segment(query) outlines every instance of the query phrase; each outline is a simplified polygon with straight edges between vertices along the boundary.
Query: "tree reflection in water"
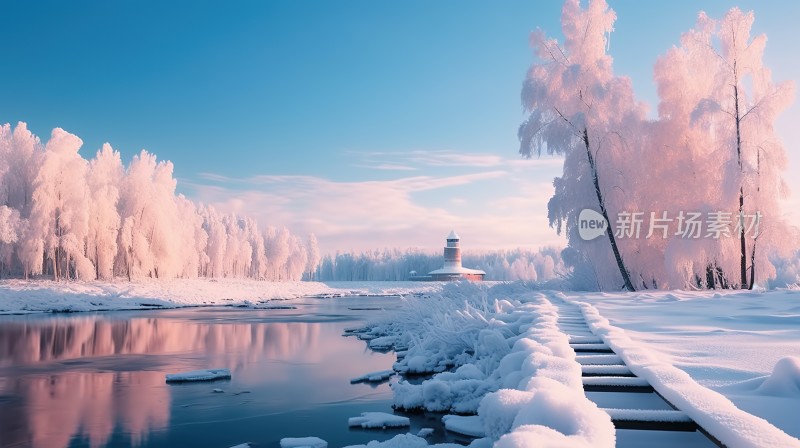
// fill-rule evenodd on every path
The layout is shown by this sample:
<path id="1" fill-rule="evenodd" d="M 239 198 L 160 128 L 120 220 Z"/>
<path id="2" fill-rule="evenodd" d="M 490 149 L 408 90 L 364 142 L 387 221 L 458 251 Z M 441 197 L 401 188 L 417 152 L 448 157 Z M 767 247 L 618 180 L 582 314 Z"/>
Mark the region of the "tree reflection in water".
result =
<path id="1" fill-rule="evenodd" d="M 290 383 L 297 370 L 285 366 L 317 364 L 325 365 L 302 373 L 302 383 L 284 387 L 295 395 L 314 382 L 325 384 L 325 376 L 334 376 L 336 385 L 353 369 L 352 360 L 342 359 L 335 353 L 346 343 L 352 352 L 354 341 L 340 337 L 344 324 L 333 325 L 316 322 L 243 322 L 228 318 L 231 311 L 184 311 L 172 316 L 169 311 L 79 316 L 3 318 L 0 322 L 0 446 L 66 447 L 76 438 L 93 447 L 104 446 L 119 430 L 134 447 L 146 442 L 151 431 L 169 427 L 176 398 L 164 378 L 165 373 L 209 367 L 229 367 L 242 387 L 251 387 L 255 391 L 266 381 Z M 355 369 L 386 369 L 386 357 L 362 362 Z M 328 386 L 327 400 L 347 399 Z M 253 311 L 248 320 L 259 315 Z M 355 351 L 363 352 L 363 345 Z"/>

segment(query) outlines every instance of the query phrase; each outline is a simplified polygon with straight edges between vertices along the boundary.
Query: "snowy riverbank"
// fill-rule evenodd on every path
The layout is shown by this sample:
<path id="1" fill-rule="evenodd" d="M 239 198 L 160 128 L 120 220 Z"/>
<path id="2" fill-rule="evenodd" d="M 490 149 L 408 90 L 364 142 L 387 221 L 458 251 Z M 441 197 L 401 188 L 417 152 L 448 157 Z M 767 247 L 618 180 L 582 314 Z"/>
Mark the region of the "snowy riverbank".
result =
<path id="1" fill-rule="evenodd" d="M 273 282 L 242 279 L 187 279 L 120 281 L 107 282 L 97 281 L 75 281 L 57 282 L 46 280 L 28 280 L 11 279 L 0 281 L 0 314 L 23 314 L 47 312 L 75 312 L 165 308 L 192 306 L 227 306 L 231 305 L 265 307 L 281 305 L 273 302 L 311 296 L 375 295 L 408 295 L 428 293 L 442 290 L 442 283 L 423 282 Z"/>
<path id="2" fill-rule="evenodd" d="M 403 295 L 408 298 L 398 312 L 358 333 L 371 347 L 395 350 L 398 359 L 392 369 L 401 373 L 436 375 L 424 381 L 393 380 L 394 405 L 399 409 L 421 409 L 460 415 L 445 419 L 446 428 L 478 437 L 472 446 L 520 447 L 549 440 L 552 446 L 614 446 L 617 435 L 607 413 L 583 394 L 580 365 L 570 344 L 574 342 L 557 324 L 558 319 L 585 319 L 594 336 L 613 349 L 634 372 L 720 440 L 732 446 L 760 446 L 752 441 L 774 441 L 780 446 L 800 446 L 794 418 L 800 411 L 800 291 L 769 291 L 765 292 L 665 291 L 630 293 L 575 293 L 537 290 L 535 283 L 499 283 L 351 282 L 329 283 L 198 279 L 130 282 L 67 282 L 0 280 L 0 314 L 19 314 L 54 311 L 87 311 L 233 305 L 257 308 L 291 305 L 291 300 L 309 296 L 334 297 L 354 295 Z M 395 445 L 374 443 L 372 447 L 427 446 L 425 439 L 409 434 L 395 440 Z"/>
<path id="3" fill-rule="evenodd" d="M 441 295 L 422 300 L 411 298 L 396 317 L 370 326 L 366 339 L 379 340 L 382 347 L 393 346 L 399 355 L 393 369 L 404 373 L 437 373 L 422 383 L 399 381 L 392 384 L 395 407 L 471 415 L 458 418 L 459 426 L 445 424 L 449 429 L 477 436 L 472 447 L 580 446 L 615 447 L 615 431 L 607 413 L 583 395 L 580 365 L 566 335 L 555 325 L 556 318 L 581 319 L 641 377 L 727 446 L 800 446 L 794 418 L 800 408 L 800 291 L 748 292 L 653 292 L 633 294 L 575 294 L 536 290 L 525 284 L 494 285 L 448 284 Z M 401 445 L 375 443 L 375 448 Z M 414 440 L 420 446 L 427 446 L 423 440 Z"/>

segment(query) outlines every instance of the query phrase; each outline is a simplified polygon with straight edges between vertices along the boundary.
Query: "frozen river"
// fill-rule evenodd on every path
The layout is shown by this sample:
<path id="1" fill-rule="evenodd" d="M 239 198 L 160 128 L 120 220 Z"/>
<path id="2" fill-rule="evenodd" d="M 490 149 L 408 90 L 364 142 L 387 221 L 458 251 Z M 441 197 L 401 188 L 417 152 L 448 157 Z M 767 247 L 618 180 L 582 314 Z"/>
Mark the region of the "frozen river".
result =
<path id="1" fill-rule="evenodd" d="M 319 436 L 333 447 L 391 437 L 410 429 L 378 431 L 349 430 L 346 420 L 364 411 L 392 412 L 389 385 L 350 384 L 350 380 L 367 372 L 390 369 L 395 356 L 370 351 L 362 340 L 342 336 L 345 328 L 358 326 L 399 306 L 398 297 L 348 297 L 331 299 L 307 298 L 284 303 L 296 309 L 193 308 L 189 309 L 0 317 L 0 447 L 194 446 L 226 447 L 245 442 L 275 448 L 282 437 Z M 229 367 L 233 379 L 208 383 L 165 384 L 165 374 L 190 370 Z M 435 420 L 417 416 L 412 421 L 413 432 Z"/>

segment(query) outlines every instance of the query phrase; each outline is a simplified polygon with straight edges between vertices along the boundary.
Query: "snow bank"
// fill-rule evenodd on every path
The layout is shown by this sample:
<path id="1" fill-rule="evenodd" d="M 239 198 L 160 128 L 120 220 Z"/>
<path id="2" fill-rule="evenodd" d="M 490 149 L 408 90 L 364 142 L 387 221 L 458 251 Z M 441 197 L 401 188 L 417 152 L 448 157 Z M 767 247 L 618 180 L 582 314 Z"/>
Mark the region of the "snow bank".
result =
<path id="1" fill-rule="evenodd" d="M 635 342 L 628 337 L 624 330 L 610 324 L 608 320 L 601 316 L 595 307 L 585 302 L 578 302 L 589 326 L 595 334 L 599 335 L 624 361 L 633 373 L 647 380 L 659 394 L 682 411 L 726 446 L 737 447 L 800 447 L 800 440 L 792 437 L 763 419 L 740 410 L 727 398 L 719 393 L 701 386 L 686 373 L 660 358 L 657 351 L 645 344 Z M 789 361 L 779 368 L 778 378 L 789 377 L 794 366 L 794 361 Z"/>
<path id="2" fill-rule="evenodd" d="M 219 369 L 205 369 L 166 375 L 166 382 L 182 382 L 205 381 L 209 381 L 221 379 L 231 379 L 231 373 L 229 369 L 221 368 Z M 217 388 L 213 391 L 216 392 Z"/>
<path id="3" fill-rule="evenodd" d="M 542 436 L 559 446 L 614 447 L 615 430 L 609 416 L 583 395 L 582 371 L 566 335 L 558 329 L 559 308 L 544 295 L 521 283 L 494 285 L 455 283 L 446 285 L 442 293 L 428 298 L 408 298 L 404 308 L 392 320 L 372 324 L 367 333 L 374 337 L 394 337 L 395 348 L 401 346 L 408 351 L 394 366 L 395 370 L 407 373 L 435 373 L 433 377 L 418 384 L 402 381 L 392 384 L 394 406 L 401 409 L 415 409 L 473 415 L 448 415 L 443 420 L 447 429 L 476 437 L 487 436 L 476 444 L 489 447 L 494 441 L 507 447 L 526 447 Z"/>
<path id="4" fill-rule="evenodd" d="M 409 418 L 392 414 L 381 412 L 362 412 L 360 417 L 352 417 L 348 419 L 348 424 L 350 427 L 359 426 L 363 428 L 379 428 L 400 427 L 409 426 L 410 422 Z"/>
<path id="5" fill-rule="evenodd" d="M 56 282 L 48 280 L 0 280 L 0 314 L 19 314 L 43 312 L 73 312 L 171 308 L 189 306 L 234 305 L 262 308 L 275 307 L 267 302 L 275 300 L 285 300 L 308 296 L 335 297 L 353 295 L 375 296 L 380 295 L 416 295 L 435 292 L 444 287 L 438 282 L 339 282 L 327 284 L 316 282 L 273 282 L 244 279 L 199 279 L 148 279 L 129 281 L 117 280 L 105 282 L 101 281 L 76 281 Z"/>
<path id="6" fill-rule="evenodd" d="M 782 397 L 789 397 L 800 398 L 800 358 L 789 356 L 781 359 L 777 362 L 772 372 L 756 390 L 757 394 L 770 395 Z"/>
<path id="7" fill-rule="evenodd" d="M 317 437 L 301 437 L 299 438 L 282 438 L 280 441 L 280 448 L 328 448 L 328 443 L 324 440 Z"/>

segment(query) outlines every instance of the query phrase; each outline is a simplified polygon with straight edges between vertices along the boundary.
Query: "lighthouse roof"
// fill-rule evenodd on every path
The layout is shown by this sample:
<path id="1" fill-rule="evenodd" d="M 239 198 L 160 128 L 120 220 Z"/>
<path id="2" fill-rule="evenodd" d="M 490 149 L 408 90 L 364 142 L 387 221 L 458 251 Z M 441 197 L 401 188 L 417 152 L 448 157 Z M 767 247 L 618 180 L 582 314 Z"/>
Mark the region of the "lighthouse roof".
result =
<path id="1" fill-rule="evenodd" d="M 451 230 L 450 234 L 447 236 L 447 240 L 451 240 L 455 239 L 456 240 L 460 240 L 460 238 L 454 230 Z"/>

